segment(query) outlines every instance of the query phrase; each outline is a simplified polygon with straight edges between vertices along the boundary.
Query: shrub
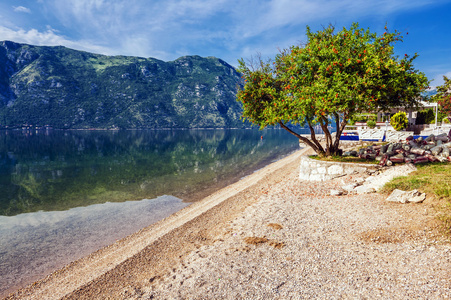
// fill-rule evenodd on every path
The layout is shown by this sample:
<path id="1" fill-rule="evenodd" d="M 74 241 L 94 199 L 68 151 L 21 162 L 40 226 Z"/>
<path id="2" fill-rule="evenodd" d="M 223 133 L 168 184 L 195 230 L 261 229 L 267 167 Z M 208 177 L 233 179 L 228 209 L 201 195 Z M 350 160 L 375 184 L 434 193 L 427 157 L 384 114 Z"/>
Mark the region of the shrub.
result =
<path id="1" fill-rule="evenodd" d="M 376 121 L 372 120 L 368 120 L 370 121 L 367 121 L 367 126 L 372 129 L 376 127 Z"/>
<path id="2" fill-rule="evenodd" d="M 353 125 L 357 122 L 366 122 L 370 120 L 372 121 L 376 121 L 377 117 L 377 115 L 375 114 L 358 114 L 354 116 L 353 116 L 348 123 L 349 125 Z"/>
<path id="3" fill-rule="evenodd" d="M 400 131 L 405 129 L 406 128 L 407 128 L 408 123 L 408 119 L 406 113 L 404 112 L 397 112 L 399 113 L 394 114 L 390 121 L 390 123 L 396 131 Z"/>
<path id="4" fill-rule="evenodd" d="M 431 108 L 425 110 L 417 112 L 417 117 L 415 121 L 415 124 L 419 125 L 422 124 L 431 124 L 435 122 L 435 114 L 433 109 Z"/>

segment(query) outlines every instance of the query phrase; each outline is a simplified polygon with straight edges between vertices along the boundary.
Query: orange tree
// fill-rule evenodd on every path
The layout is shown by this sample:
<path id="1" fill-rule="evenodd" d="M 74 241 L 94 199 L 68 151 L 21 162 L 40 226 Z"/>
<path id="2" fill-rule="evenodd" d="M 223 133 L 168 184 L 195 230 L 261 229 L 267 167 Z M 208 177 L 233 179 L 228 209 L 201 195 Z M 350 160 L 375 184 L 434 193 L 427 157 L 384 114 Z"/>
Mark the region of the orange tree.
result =
<path id="1" fill-rule="evenodd" d="M 418 97 L 427 87 L 429 82 L 424 74 L 413 68 L 413 61 L 418 55 L 410 56 L 406 54 L 401 58 L 394 55 L 394 43 L 403 39 L 398 31 L 391 33 L 387 31 L 380 35 L 360 28 L 355 22 L 349 29 L 344 28 L 339 33 L 331 26 L 314 33 L 307 27 L 307 44 L 300 46 L 293 46 L 289 49 L 282 50 L 272 63 L 259 60 L 257 65 L 250 63 L 246 64 L 243 59 L 239 60 L 239 69 L 245 80 L 244 88 L 238 92 L 237 99 L 244 104 L 242 117 L 263 128 L 268 126 L 279 125 L 311 147 L 320 155 L 336 155 L 340 153 L 339 138 L 346 125 L 353 115 L 366 111 L 385 111 L 393 107 L 412 107 L 417 105 Z M 310 128 L 310 137 L 300 136 L 293 127 L 296 123 Z M 314 131 L 314 125 L 320 125 L 325 134 L 325 143 L 319 143 Z M 329 127 L 332 123 L 336 129 L 335 137 L 331 134 Z"/>
<path id="2" fill-rule="evenodd" d="M 449 121 L 450 119 L 451 121 L 451 79 L 449 79 L 445 76 L 443 76 L 444 80 L 444 84 L 440 86 L 437 87 L 437 94 L 435 94 L 432 98 L 432 100 L 437 102 L 440 106 L 440 110 L 447 115 Z"/>

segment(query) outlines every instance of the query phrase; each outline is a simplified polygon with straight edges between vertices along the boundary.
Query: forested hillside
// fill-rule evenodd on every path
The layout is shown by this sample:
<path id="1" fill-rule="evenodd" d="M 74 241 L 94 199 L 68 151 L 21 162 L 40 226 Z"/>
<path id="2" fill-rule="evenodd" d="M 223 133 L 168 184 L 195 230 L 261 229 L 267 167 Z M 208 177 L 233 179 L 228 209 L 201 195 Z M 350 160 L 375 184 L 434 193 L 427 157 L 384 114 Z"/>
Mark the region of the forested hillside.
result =
<path id="1" fill-rule="evenodd" d="M 0 45 L 0 127 L 20 127 L 24 125 L 43 126 L 47 125 L 57 128 L 71 129 L 80 128 L 200 128 L 244 127 L 244 123 L 240 120 L 241 106 L 236 100 L 237 89 L 243 84 L 240 74 L 231 66 L 220 59 L 213 57 L 186 56 L 170 62 L 149 58 L 99 55 L 60 47 L 35 46 L 3 41 Z"/>

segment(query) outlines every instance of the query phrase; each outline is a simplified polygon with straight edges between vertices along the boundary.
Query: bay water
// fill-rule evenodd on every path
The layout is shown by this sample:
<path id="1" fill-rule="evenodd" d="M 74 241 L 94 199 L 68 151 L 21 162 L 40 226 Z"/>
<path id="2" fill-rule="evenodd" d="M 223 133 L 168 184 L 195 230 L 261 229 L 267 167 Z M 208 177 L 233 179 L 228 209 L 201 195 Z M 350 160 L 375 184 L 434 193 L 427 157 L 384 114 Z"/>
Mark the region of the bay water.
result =
<path id="1" fill-rule="evenodd" d="M 298 140 L 283 130 L 184 130 L 88 131 L 0 131 L 0 297 L 14 290 L 32 282 L 67 264 L 160 220 L 188 205 L 250 174 L 256 170 L 299 149 Z"/>

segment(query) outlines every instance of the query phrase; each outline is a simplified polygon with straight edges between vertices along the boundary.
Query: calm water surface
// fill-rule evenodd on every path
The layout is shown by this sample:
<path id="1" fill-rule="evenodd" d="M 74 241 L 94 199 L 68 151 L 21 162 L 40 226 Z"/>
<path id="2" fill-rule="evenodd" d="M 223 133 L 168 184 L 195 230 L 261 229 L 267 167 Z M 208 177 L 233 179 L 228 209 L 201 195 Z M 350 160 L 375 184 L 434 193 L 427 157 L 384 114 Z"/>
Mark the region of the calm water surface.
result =
<path id="1" fill-rule="evenodd" d="M 0 296 L 42 277 L 54 270 L 155 222 L 207 195 L 298 149 L 297 140 L 283 130 L 231 130 L 127 131 L 56 131 L 0 131 Z"/>

